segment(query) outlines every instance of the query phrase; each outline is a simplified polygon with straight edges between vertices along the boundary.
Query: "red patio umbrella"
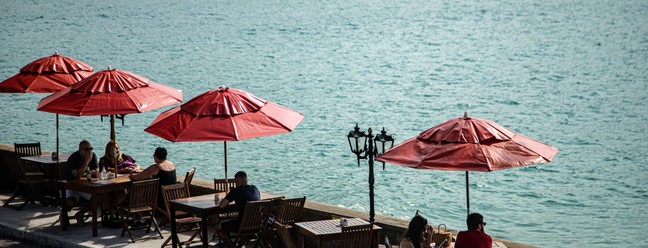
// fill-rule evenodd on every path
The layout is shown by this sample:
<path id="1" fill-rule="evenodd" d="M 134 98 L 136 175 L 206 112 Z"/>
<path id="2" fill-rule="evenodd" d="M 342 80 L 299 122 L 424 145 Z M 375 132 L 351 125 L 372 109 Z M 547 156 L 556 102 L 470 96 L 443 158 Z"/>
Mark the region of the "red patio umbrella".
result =
<path id="1" fill-rule="evenodd" d="M 466 112 L 463 118 L 455 118 L 433 127 L 406 141 L 392 148 L 376 158 L 376 160 L 419 169 L 459 171 L 466 171 L 466 189 L 468 214 L 470 213 L 469 194 L 469 171 L 493 171 L 535 164 L 550 162 L 558 150 L 543 143 L 513 132 L 491 121 L 483 119 L 469 117 Z"/>
<path id="2" fill-rule="evenodd" d="M 109 66 L 107 70 L 100 71 L 63 90 L 41 99 L 37 110 L 48 112 L 76 116 L 110 115 L 111 130 L 110 135 L 111 140 L 115 141 L 115 132 L 114 121 L 115 115 L 122 115 L 143 112 L 182 102 L 182 91 L 163 85 L 127 71 L 113 69 Z"/>
<path id="3" fill-rule="evenodd" d="M 61 55 L 56 52 L 53 55 L 41 58 L 34 61 L 21 68 L 19 73 L 3 81 L 0 85 L 0 92 L 9 93 L 50 93 L 59 91 L 64 89 L 92 74 L 93 67 L 72 58 Z"/>
<path id="4" fill-rule="evenodd" d="M 145 130 L 145 131 L 170 141 L 177 142 L 224 141 L 224 147 L 225 180 L 227 178 L 227 141 L 234 141 L 285 133 L 292 131 L 304 117 L 302 114 L 293 111 L 277 104 L 263 100 L 250 93 L 238 89 L 222 86 L 217 89 L 206 92 L 179 106 L 161 113 Z"/>
<path id="5" fill-rule="evenodd" d="M 59 91 L 83 79 L 92 74 L 93 67 L 72 58 L 61 55 L 56 51 L 53 55 L 37 59 L 23 67 L 19 73 L 0 83 L 0 93 L 51 93 Z M 58 127 L 56 132 L 56 154 L 59 154 Z M 56 114 L 56 120 L 57 128 L 59 120 L 58 114 Z"/>

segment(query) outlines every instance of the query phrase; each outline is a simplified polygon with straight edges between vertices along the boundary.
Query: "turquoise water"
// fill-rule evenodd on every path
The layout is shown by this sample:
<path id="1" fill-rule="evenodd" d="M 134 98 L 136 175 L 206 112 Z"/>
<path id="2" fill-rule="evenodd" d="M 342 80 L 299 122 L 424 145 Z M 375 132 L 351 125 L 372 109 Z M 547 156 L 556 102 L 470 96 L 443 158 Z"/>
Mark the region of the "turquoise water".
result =
<path id="1" fill-rule="evenodd" d="M 147 1 L 29 1 L 6 0 L 0 3 L 0 79 L 9 78 L 28 62 L 58 51 L 94 66 L 97 71 L 112 65 L 184 91 L 185 100 L 223 84 L 239 88 L 303 113 L 306 117 L 293 133 L 228 143 L 229 171 L 246 170 L 258 188 L 359 210 L 368 211 L 367 167 L 358 167 L 344 137 L 357 121 L 361 127 L 385 128 L 400 142 L 448 119 L 461 116 L 465 110 L 472 116 L 490 119 L 514 131 L 550 144 L 560 150 L 552 163 L 488 173 L 471 173 L 471 209 L 486 215 L 489 235 L 545 247 L 570 247 L 647 246 L 648 216 L 644 208 L 648 203 L 648 112 L 645 105 L 648 94 L 648 7 L 647 1 L 353 1 Z M 376 172 L 376 209 L 379 214 L 409 219 L 418 208 L 433 223 L 464 230 L 465 206 L 464 172 L 420 171 L 389 164 Z M 124 125 L 117 126 L 117 138 L 124 150 L 145 165 L 151 164 L 154 147 L 165 146 L 182 172 L 196 165 L 200 179 L 223 177 L 223 143 L 171 143 L 142 131 L 164 109 L 127 116 Z M 46 94 L 0 94 L 0 143 L 40 141 L 45 149 L 55 149 L 55 115 L 36 111 L 37 103 Z M 109 124 L 98 117 L 61 116 L 60 138 L 63 152 L 72 153 L 80 139 L 90 139 L 100 156 L 109 136 Z"/>

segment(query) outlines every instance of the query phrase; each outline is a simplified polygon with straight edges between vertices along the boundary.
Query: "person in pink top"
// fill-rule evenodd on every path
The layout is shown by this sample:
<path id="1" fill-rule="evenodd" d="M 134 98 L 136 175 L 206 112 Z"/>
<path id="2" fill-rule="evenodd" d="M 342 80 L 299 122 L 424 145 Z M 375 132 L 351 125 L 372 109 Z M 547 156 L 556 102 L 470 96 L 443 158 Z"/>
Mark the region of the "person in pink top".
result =
<path id="1" fill-rule="evenodd" d="M 492 248 L 492 238 L 485 233 L 485 228 L 486 222 L 484 222 L 484 218 L 481 214 L 477 213 L 472 213 L 467 216 L 467 221 L 468 230 L 459 232 L 456 239 L 455 248 Z"/>

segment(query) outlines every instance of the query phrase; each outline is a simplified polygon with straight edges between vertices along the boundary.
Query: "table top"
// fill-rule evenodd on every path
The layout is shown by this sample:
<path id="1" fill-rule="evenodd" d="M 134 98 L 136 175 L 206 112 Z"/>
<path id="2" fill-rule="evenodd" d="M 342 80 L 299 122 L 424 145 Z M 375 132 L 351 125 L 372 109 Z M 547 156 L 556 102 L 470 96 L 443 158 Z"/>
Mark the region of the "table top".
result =
<path id="1" fill-rule="evenodd" d="M 56 164 L 60 162 L 61 163 L 67 163 L 67 159 L 68 159 L 70 155 L 66 154 L 60 154 L 58 159 L 52 159 L 52 157 L 47 155 L 26 156 L 22 157 L 21 158 L 21 159 L 33 162 L 44 164 Z"/>
<path id="2" fill-rule="evenodd" d="M 297 227 L 304 230 L 317 236 L 328 235 L 340 234 L 342 232 L 339 220 L 319 220 L 321 221 L 298 222 L 294 224 Z M 369 224 L 369 222 L 359 218 L 348 218 L 348 226 L 361 225 L 365 224 Z M 381 227 L 374 225 L 374 230 L 378 230 L 382 229 Z"/>
<path id="3" fill-rule="evenodd" d="M 218 192 L 220 193 L 215 193 L 178 199 L 170 201 L 171 204 L 178 205 L 188 206 L 197 210 L 213 210 L 218 208 L 218 204 L 215 200 L 215 195 L 220 195 L 221 199 L 225 197 L 226 193 L 224 192 Z M 261 200 L 265 200 L 280 199 L 285 197 L 283 196 L 264 192 L 260 192 Z"/>
<path id="4" fill-rule="evenodd" d="M 93 178 L 89 181 L 85 178 L 74 180 L 67 181 L 65 184 L 65 188 L 68 189 L 80 191 L 85 192 L 97 189 L 104 189 L 108 190 L 115 187 L 121 188 L 128 187 L 131 181 L 130 177 L 126 175 L 122 175 L 115 178 L 100 180 L 96 178 Z"/>

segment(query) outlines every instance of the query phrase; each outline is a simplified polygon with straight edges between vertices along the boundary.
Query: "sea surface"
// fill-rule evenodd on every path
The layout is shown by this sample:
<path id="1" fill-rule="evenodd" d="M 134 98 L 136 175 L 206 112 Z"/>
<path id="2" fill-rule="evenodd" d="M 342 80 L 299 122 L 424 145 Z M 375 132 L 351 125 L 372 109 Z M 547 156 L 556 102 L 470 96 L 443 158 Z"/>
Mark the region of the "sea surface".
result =
<path id="1" fill-rule="evenodd" d="M 485 215 L 488 235 L 545 247 L 648 247 L 648 229 L 648 92 L 648 1 L 619 0 L 453 1 L 342 1 L 338 0 L 236 1 L 221 0 L 55 1 L 4 0 L 0 2 L 0 80 L 7 79 L 32 60 L 58 52 L 94 66 L 96 71 L 112 66 L 182 90 L 186 101 L 221 84 L 241 89 L 304 114 L 305 118 L 292 133 L 227 143 L 230 178 L 237 170 L 245 170 L 260 189 L 367 212 L 369 207 L 366 160 L 358 167 L 345 137 L 357 122 L 362 128 L 386 129 L 399 143 L 431 127 L 467 112 L 471 116 L 492 120 L 513 131 L 541 141 L 561 150 L 550 163 L 487 173 L 470 173 L 471 210 Z M 461 172 L 415 170 L 391 164 L 376 164 L 376 211 L 380 214 L 409 220 L 417 209 L 435 225 L 442 223 L 456 229 L 465 229 L 465 174 Z M 161 112 L 172 107 L 127 116 L 117 127 L 117 139 L 125 152 L 135 157 L 143 167 L 153 163 L 152 152 L 158 146 L 167 147 L 180 173 L 197 166 L 197 176 L 204 179 L 223 178 L 223 142 L 172 143 L 143 131 Z M 55 150 L 55 114 L 36 111 L 39 100 L 48 94 L 0 94 L 0 143 L 41 142 L 43 149 Z M 72 153 L 82 138 L 91 141 L 100 157 L 109 138 L 109 122 L 98 117 L 60 116 L 61 152 Z"/>

